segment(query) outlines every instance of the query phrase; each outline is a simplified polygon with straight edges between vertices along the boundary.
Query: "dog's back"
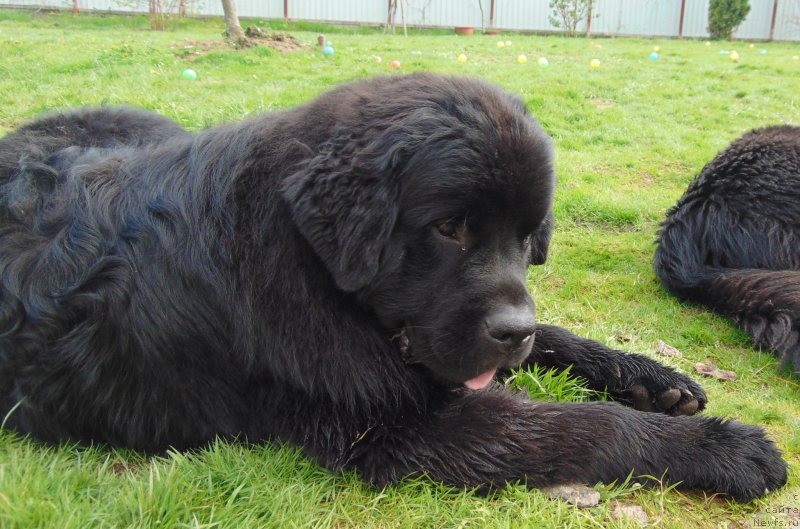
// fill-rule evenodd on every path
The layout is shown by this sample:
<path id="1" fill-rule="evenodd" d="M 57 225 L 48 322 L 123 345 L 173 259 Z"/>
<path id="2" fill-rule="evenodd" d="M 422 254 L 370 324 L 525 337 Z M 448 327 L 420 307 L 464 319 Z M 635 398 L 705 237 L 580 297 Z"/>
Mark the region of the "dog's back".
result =
<path id="1" fill-rule="evenodd" d="M 44 219 L 50 217 L 42 209 L 55 213 L 56 205 L 46 206 L 54 191 L 65 184 L 64 176 L 80 157 L 89 162 L 93 150 L 99 154 L 109 149 L 132 148 L 158 144 L 173 138 L 189 136 L 187 132 L 173 121 L 154 113 L 130 107 L 118 106 L 80 109 L 46 115 L 20 127 L 0 139 L 0 235 L 7 241 L 12 232 L 24 247 L 3 249 L 2 272 L 8 278 L 16 256 L 33 253 L 37 247 L 37 235 L 47 238 Z M 18 300 L 0 287 L 0 336 L 8 333 L 20 325 L 21 314 L 17 307 Z"/>
<path id="2" fill-rule="evenodd" d="M 155 145 L 173 137 L 189 135 L 186 131 L 176 123 L 160 115 L 132 107 L 110 106 L 58 112 L 41 117 L 16 129 L 0 139 L 0 184 L 4 184 L 26 170 L 38 165 L 50 165 L 51 159 L 65 149 L 108 148 L 122 146 L 136 147 L 146 145 Z"/>
<path id="3" fill-rule="evenodd" d="M 734 318 L 740 326 L 754 337 L 757 344 L 779 353 L 783 363 L 800 372 L 800 219 L 800 127 L 776 126 L 751 131 L 734 142 L 704 167 L 675 207 L 670 210 L 660 230 L 654 263 L 656 272 L 668 291 L 682 299 L 703 304 L 724 315 Z"/>
<path id="4" fill-rule="evenodd" d="M 99 107 L 52 114 L 28 123 L 0 139 L 0 390 L 0 420 L 46 439 L 58 440 L 87 417 L 87 412 L 54 412 L 64 423 L 41 421 L 36 406 L 19 398 L 22 386 L 40 386 L 39 404 L 81 410 L 80 399 L 97 398 L 76 392 L 75 402 L 66 402 L 57 395 L 65 381 L 58 376 L 70 362 L 77 362 L 91 346 L 78 340 L 86 326 L 95 326 L 94 336 L 102 336 L 103 322 L 127 317 L 114 312 L 125 308 L 125 303 L 109 303 L 112 298 L 128 295 L 122 284 L 129 281 L 130 265 L 108 250 L 111 229 L 103 229 L 104 209 L 118 208 L 125 195 L 125 185 L 119 185 L 113 165 L 140 148 L 148 148 L 191 136 L 176 123 L 150 112 L 127 107 Z M 37 360 L 47 368 L 35 374 L 24 369 L 48 342 L 58 354 Z M 130 335 L 100 337 L 124 350 Z M 120 377 L 133 378 L 137 375 L 111 356 L 107 362 L 117 362 Z M 87 386 L 87 381 L 72 379 L 74 387 Z M 99 364 L 91 376 L 105 376 Z"/>

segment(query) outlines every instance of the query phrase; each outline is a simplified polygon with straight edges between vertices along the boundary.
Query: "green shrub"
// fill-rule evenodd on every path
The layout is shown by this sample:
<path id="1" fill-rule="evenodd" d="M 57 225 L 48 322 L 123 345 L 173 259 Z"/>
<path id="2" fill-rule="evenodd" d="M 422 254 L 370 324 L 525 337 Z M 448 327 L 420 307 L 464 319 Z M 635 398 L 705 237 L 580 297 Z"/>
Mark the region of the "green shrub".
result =
<path id="1" fill-rule="evenodd" d="M 592 0 L 550 0 L 549 7 L 553 10 L 549 18 L 550 23 L 555 27 L 563 29 L 569 36 L 575 36 L 577 31 L 577 26 L 581 21 L 585 19 L 591 8 Z"/>
<path id="2" fill-rule="evenodd" d="M 734 30 L 743 22 L 750 11 L 749 0 L 711 0 L 709 7 L 709 32 L 714 39 L 730 39 Z"/>

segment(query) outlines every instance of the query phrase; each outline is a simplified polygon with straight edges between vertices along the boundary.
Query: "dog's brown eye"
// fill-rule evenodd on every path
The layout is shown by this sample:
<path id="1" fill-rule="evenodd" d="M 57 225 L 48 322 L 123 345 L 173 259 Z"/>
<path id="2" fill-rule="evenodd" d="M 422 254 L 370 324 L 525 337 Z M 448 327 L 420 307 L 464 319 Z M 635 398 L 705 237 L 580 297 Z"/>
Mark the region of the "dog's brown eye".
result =
<path id="1" fill-rule="evenodd" d="M 454 222 L 446 222 L 438 225 L 436 228 L 439 234 L 445 237 L 454 239 L 458 235 L 456 226 Z"/>
<path id="2" fill-rule="evenodd" d="M 444 238 L 449 243 L 455 243 L 461 246 L 462 250 L 466 250 L 467 240 L 467 227 L 465 221 L 452 221 L 443 222 L 435 225 L 434 230 L 437 235 Z"/>

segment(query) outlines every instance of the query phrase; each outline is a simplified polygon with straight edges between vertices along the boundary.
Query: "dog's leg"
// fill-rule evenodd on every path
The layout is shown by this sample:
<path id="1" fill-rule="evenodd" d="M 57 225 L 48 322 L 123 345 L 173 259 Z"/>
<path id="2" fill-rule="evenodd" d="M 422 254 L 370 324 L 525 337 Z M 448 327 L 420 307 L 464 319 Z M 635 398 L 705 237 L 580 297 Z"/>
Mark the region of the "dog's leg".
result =
<path id="1" fill-rule="evenodd" d="M 681 482 L 683 487 L 731 494 L 738 501 L 749 501 L 783 485 L 786 480 L 786 466 L 779 452 L 760 428 L 715 418 L 677 417 L 641 412 L 613 403 L 564 404 L 534 403 L 518 395 L 489 390 L 473 392 L 452 392 L 429 404 L 425 411 L 404 415 L 396 424 L 381 424 L 354 439 L 344 466 L 357 468 L 368 481 L 380 487 L 409 475 L 425 473 L 435 480 L 459 487 L 498 487 L 521 480 L 534 487 L 578 482 L 587 484 L 621 482 L 632 472 L 634 476 L 666 476 L 671 483 Z"/>
<path id="2" fill-rule="evenodd" d="M 522 366 L 537 364 L 544 367 L 564 369 L 570 367 L 571 374 L 585 379 L 590 387 L 597 390 L 606 390 L 612 398 L 642 411 L 654 411 L 677 415 L 690 415 L 704 408 L 707 401 L 706 395 L 700 386 L 688 377 L 645 356 L 614 350 L 598 342 L 577 336 L 562 328 L 548 325 L 539 325 L 534 335 L 535 339 L 532 352 Z"/>
<path id="3" fill-rule="evenodd" d="M 747 332 L 753 336 L 757 345 L 773 351 L 779 355 L 782 367 L 790 369 L 796 376 L 800 376 L 800 270 L 783 270 L 779 271 L 746 269 L 725 272 L 704 284 L 703 302 L 718 312 L 731 317 Z"/>

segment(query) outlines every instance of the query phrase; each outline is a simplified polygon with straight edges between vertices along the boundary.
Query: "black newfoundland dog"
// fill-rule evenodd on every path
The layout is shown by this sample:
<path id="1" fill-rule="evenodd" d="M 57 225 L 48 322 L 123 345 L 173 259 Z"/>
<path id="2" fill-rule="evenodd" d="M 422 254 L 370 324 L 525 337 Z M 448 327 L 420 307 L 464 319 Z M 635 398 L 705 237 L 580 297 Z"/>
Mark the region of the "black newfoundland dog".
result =
<path id="1" fill-rule="evenodd" d="M 677 204 L 669 212 L 660 232 L 655 259 L 655 270 L 667 289 L 679 298 L 699 303 L 733 319 L 754 338 L 757 345 L 776 352 L 784 366 L 800 376 L 800 127 L 774 126 L 751 131 L 734 142 L 703 169 Z"/>
<path id="2" fill-rule="evenodd" d="M 0 409 L 9 427 L 47 441 L 95 441 L 152 452 L 200 446 L 218 436 L 250 441 L 279 440 L 294 444 L 330 469 L 354 468 L 378 487 L 419 472 L 454 486 L 491 487 L 523 479 L 530 485 L 622 480 L 630 473 L 668 476 L 673 481 L 750 500 L 786 482 L 786 464 L 760 428 L 712 418 L 687 417 L 707 402 L 703 390 L 689 379 L 642 356 L 626 354 L 534 321 L 534 306 L 525 285 L 526 267 L 545 261 L 552 224 L 553 166 L 551 141 L 517 98 L 479 81 L 422 74 L 345 85 L 299 108 L 214 128 L 191 137 L 167 120 L 127 109 L 88 110 L 35 122 L 1 140 L 0 235 Z M 566 368 L 625 403 L 550 404 L 533 402 L 492 382 L 512 367 L 531 363 Z"/>

